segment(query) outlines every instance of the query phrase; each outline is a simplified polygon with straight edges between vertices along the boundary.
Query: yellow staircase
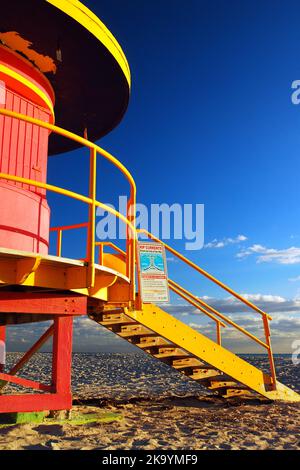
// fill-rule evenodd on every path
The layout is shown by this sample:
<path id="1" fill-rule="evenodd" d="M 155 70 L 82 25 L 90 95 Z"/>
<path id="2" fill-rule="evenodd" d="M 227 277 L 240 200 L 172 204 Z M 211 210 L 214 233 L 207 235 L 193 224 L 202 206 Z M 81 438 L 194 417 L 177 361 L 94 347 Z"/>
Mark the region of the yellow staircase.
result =
<path id="1" fill-rule="evenodd" d="M 277 381 L 274 360 L 271 343 L 271 335 L 269 324 L 272 317 L 258 307 L 185 257 L 180 253 L 147 231 L 140 229 L 138 233 L 146 234 L 148 238 L 164 245 L 165 249 L 199 273 L 214 283 L 261 316 L 265 341 L 257 337 L 176 282 L 169 279 L 169 289 L 214 321 L 216 325 L 216 342 L 205 336 L 166 312 L 160 307 L 150 304 L 142 304 L 138 296 L 130 306 L 119 304 L 112 298 L 108 297 L 108 302 L 104 303 L 90 302 L 89 316 L 95 321 L 150 355 L 221 396 L 225 398 L 238 397 L 257 398 L 295 402 L 300 402 L 300 395 L 288 387 Z M 249 338 L 267 351 L 270 368 L 269 375 L 222 346 L 222 335 L 221 330 L 229 325 Z M 126 253 L 110 243 L 110 247 L 118 250 L 118 263 L 123 258 L 123 264 L 126 260 Z"/>
<path id="2" fill-rule="evenodd" d="M 265 398 L 271 400 L 300 401 L 300 396 L 291 389 L 276 381 L 276 391 L 271 377 L 210 339 L 185 324 L 155 305 L 145 303 L 142 310 L 131 311 L 126 308 L 110 310 L 105 306 L 101 312 L 91 308 L 90 317 L 95 321 L 152 356 L 211 390 L 226 398 L 234 397 Z"/>

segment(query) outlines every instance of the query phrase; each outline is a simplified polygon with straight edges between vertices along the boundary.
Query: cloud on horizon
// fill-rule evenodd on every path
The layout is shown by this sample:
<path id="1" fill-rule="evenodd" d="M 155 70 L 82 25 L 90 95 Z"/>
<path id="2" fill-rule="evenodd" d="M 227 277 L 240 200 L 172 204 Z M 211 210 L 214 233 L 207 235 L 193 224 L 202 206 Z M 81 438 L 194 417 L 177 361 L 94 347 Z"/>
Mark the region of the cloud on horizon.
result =
<path id="1" fill-rule="evenodd" d="M 287 299 L 279 296 L 260 294 L 244 294 L 244 297 L 253 302 L 261 309 L 272 315 L 273 319 L 270 323 L 272 335 L 272 341 L 275 352 L 292 352 L 292 342 L 296 339 L 300 339 L 300 299 Z M 79 317 L 74 320 L 73 348 L 74 352 L 116 352 L 120 353 L 137 352 L 136 348 L 86 317 Z M 263 328 L 261 316 L 233 298 L 200 297 L 206 302 L 258 337 L 263 339 Z M 194 307 L 188 304 L 169 304 L 164 307 L 166 311 L 175 316 L 188 325 L 211 338 L 215 339 L 215 324 L 203 314 Z M 50 322 L 12 326 L 8 328 L 8 351 L 25 351 L 42 335 L 49 326 Z M 234 352 L 264 352 L 255 343 L 230 326 L 222 330 L 224 345 Z M 51 341 L 49 343 L 45 350 L 51 350 Z"/>
<path id="2" fill-rule="evenodd" d="M 240 243 L 246 241 L 248 238 L 244 235 L 238 235 L 237 237 L 233 238 L 224 238 L 221 240 L 215 239 L 208 243 L 204 245 L 204 248 L 208 248 L 209 249 L 213 248 L 216 249 L 223 248 L 226 246 Z"/>
<path id="3" fill-rule="evenodd" d="M 241 251 L 235 256 L 239 259 L 244 259 L 250 256 L 256 256 L 256 263 L 268 263 L 273 262 L 279 264 L 287 265 L 291 265 L 300 263 L 300 247 L 292 247 L 285 249 L 280 250 L 276 249 L 270 248 L 265 247 L 259 244 L 255 244 Z"/>
<path id="4" fill-rule="evenodd" d="M 262 310 L 270 314 L 283 312 L 288 313 L 300 313 L 300 298 L 288 299 L 280 296 L 261 294 L 249 294 L 245 293 L 241 295 L 246 299 L 253 303 Z M 219 298 L 204 296 L 199 298 L 201 299 L 217 310 L 225 314 L 234 313 L 251 312 L 251 308 L 242 303 L 237 299 L 233 297 Z M 196 308 L 187 304 L 185 305 L 169 305 L 168 310 L 171 314 L 175 314 L 179 313 L 183 310 L 191 314 L 197 312 Z"/>

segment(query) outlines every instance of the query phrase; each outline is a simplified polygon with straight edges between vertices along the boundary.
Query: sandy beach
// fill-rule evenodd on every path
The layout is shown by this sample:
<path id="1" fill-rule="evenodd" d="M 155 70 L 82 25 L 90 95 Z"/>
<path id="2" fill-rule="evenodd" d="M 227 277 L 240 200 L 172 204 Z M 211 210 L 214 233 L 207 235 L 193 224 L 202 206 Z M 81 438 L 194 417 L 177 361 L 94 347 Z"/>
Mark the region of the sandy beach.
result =
<path id="1" fill-rule="evenodd" d="M 144 402 L 114 406 L 105 405 L 105 410 L 115 412 L 121 415 L 122 419 L 109 423 L 94 423 L 78 426 L 66 424 L 45 425 L 45 424 L 32 425 L 27 424 L 2 428 L 0 432 L 0 450 L 91 450 L 138 449 L 221 450 L 236 450 L 240 449 L 251 450 L 281 449 L 300 450 L 299 424 L 300 420 L 300 406 L 280 404 L 227 404 L 210 401 L 200 401 L 194 398 L 174 399 L 153 403 Z M 98 411 L 96 406 L 75 406 L 73 412 L 88 413 Z"/>
<path id="2" fill-rule="evenodd" d="M 120 419 L 110 422 L 92 422 L 82 425 L 75 425 L 64 422 L 4 426 L 0 427 L 0 450 L 50 450 L 71 449 L 75 450 L 154 449 L 212 450 L 243 449 L 249 450 L 282 449 L 300 450 L 300 404 L 272 403 L 236 400 L 226 401 L 211 395 L 204 395 L 203 388 L 170 370 L 166 373 L 165 367 L 146 357 L 138 355 L 130 355 L 126 357 L 118 355 L 74 355 L 74 405 L 72 416 L 79 414 L 114 413 Z M 288 356 L 277 357 L 280 378 L 288 384 L 299 390 L 299 372 L 298 367 L 293 366 Z M 93 377 L 85 380 L 86 366 L 94 361 L 98 363 L 98 368 L 94 370 Z M 39 355 L 36 360 L 42 361 L 47 371 L 47 362 L 44 355 Z M 108 378 L 106 368 L 116 364 Z M 263 365 L 265 357 L 252 357 Z M 101 379 L 100 374 L 106 377 L 110 384 Z"/>

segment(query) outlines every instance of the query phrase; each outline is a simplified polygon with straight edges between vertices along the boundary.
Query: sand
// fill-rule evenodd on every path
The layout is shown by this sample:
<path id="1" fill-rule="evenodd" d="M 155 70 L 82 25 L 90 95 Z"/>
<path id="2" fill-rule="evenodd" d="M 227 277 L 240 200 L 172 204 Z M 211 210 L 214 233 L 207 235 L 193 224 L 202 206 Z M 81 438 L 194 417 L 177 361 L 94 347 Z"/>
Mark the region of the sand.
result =
<path id="1" fill-rule="evenodd" d="M 109 423 L 93 423 L 75 426 L 64 423 L 51 425 L 39 424 L 28 424 L 3 427 L 0 431 L 0 450 L 108 450 L 121 449 L 202 450 L 264 450 L 269 449 L 300 450 L 299 424 L 300 420 L 300 406 L 295 404 L 224 403 L 209 399 L 201 400 L 193 398 L 173 398 L 151 403 L 147 402 L 106 405 L 102 410 L 120 414 L 122 419 Z M 72 412 L 98 412 L 100 407 L 81 405 L 75 405 Z"/>
<path id="2" fill-rule="evenodd" d="M 72 425 L 67 422 L 57 422 L 53 424 L 26 424 L 0 427 L 0 450 L 69 450 L 112 450 L 117 449 L 174 450 L 234 450 L 243 449 L 248 450 L 283 449 L 300 450 L 300 404 L 269 403 L 265 402 L 232 400 L 226 401 L 210 395 L 201 387 L 163 365 L 145 356 L 135 355 L 98 355 L 92 356 L 76 355 L 74 359 L 74 372 L 73 379 L 74 401 L 73 414 L 113 412 L 120 415 L 120 420 L 108 423 L 93 422 L 81 425 Z M 295 367 L 288 356 L 277 358 L 277 365 L 280 378 L 283 382 L 299 391 L 299 366 Z M 27 377 L 34 378 L 33 365 L 44 366 L 45 381 L 49 373 L 45 355 L 37 355 L 36 361 L 27 370 Z M 267 359 L 254 357 L 252 361 L 258 361 L 263 367 Z"/>

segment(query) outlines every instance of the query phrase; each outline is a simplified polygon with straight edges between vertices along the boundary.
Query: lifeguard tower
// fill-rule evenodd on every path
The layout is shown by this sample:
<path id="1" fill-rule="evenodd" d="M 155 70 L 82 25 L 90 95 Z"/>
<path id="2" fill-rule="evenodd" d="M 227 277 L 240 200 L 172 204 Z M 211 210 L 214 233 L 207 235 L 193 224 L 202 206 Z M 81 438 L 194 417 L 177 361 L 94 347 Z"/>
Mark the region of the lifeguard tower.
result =
<path id="1" fill-rule="evenodd" d="M 143 233 L 151 240 L 162 245 L 182 262 L 223 289 L 261 317 L 263 338 L 258 338 L 173 280 L 168 279 L 169 288 L 216 324 L 216 338 L 212 339 L 184 324 L 154 304 L 142 302 L 136 266 L 139 231 L 135 225 L 136 187 L 133 177 L 120 161 L 94 143 L 117 125 L 126 111 L 130 93 L 130 69 L 120 45 L 100 20 L 78 0 L 1 0 L 0 37 L 0 327 L 0 340 L 4 341 L 11 325 L 51 320 L 51 326 L 10 370 L 1 371 L 0 413 L 71 409 L 72 403 L 70 383 L 72 344 L 72 321 L 75 316 L 86 315 L 152 356 L 224 397 L 260 397 L 272 400 L 300 401 L 299 395 L 277 381 L 270 336 L 269 315 L 150 233 Z M 53 185 L 47 179 L 47 157 L 75 149 L 83 146 L 89 159 L 89 193 L 85 195 Z M 128 181 L 129 200 L 126 217 L 96 199 L 97 162 L 105 158 L 120 171 Z M 221 330 L 227 325 L 259 344 L 269 357 L 270 373 L 265 373 L 223 347 Z M 74 220 L 74 224 L 55 227 L 50 226 L 51 214 L 46 198 L 49 192 L 85 203 L 87 208 L 87 220 Z M 98 206 L 105 209 L 127 226 L 126 250 L 114 243 L 97 241 L 95 237 L 95 219 Z M 23 378 L 20 374 L 22 368 L 52 336 L 53 353 L 51 385 Z M 62 257 L 63 233 L 86 228 L 86 257 L 82 260 Z M 9 382 L 30 389 L 31 393 L 7 394 L 4 388 Z M 49 234 L 57 239 L 56 253 L 49 253 Z M 51 207 L 51 212 L 60 211 L 59 207 Z"/>

